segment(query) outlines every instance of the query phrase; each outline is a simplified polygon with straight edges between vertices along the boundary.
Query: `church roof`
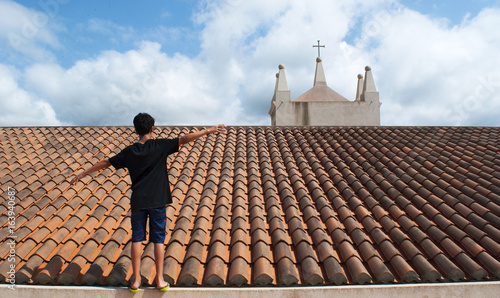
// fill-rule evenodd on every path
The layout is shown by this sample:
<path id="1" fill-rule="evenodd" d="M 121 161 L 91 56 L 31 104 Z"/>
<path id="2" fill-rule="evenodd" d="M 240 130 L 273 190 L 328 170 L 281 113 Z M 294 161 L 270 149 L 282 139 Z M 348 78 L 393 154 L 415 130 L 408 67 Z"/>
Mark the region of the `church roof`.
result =
<path id="1" fill-rule="evenodd" d="M 295 102 L 348 102 L 350 101 L 332 89 L 325 85 L 318 85 L 313 87 L 292 101 Z"/>
<path id="2" fill-rule="evenodd" d="M 314 82 L 313 87 L 303 94 L 292 101 L 294 102 L 350 102 L 346 98 L 341 95 L 327 86 L 327 85 L 321 58 L 318 57 L 316 60 L 316 68 Z"/>
<path id="3" fill-rule="evenodd" d="M 370 284 L 483 280 L 500 280 L 500 153 L 498 147 L 500 127 L 229 127 L 227 134 L 211 135 L 184 146 L 167 160 L 172 185 L 173 203 L 167 207 L 167 230 L 165 264 L 165 279 L 177 286 L 294 286 L 333 284 Z M 0 186 L 2 190 L 0 209 L 0 274 L 3 282 L 12 263 L 8 254 L 15 255 L 16 284 L 125 285 L 131 274 L 129 205 L 130 183 L 126 170 L 107 169 L 72 186 L 68 182 L 74 174 L 104 158 L 115 154 L 136 140 L 132 127 L 19 127 L 0 129 Z M 152 284 L 154 279 L 153 246 L 147 244 L 142 259 L 143 283 Z M 195 127 L 159 127 L 159 137 L 172 137 L 199 129 Z M 14 202 L 15 222 L 8 219 L 9 202 Z M 9 246 L 13 240 L 16 244 L 14 249 Z"/>

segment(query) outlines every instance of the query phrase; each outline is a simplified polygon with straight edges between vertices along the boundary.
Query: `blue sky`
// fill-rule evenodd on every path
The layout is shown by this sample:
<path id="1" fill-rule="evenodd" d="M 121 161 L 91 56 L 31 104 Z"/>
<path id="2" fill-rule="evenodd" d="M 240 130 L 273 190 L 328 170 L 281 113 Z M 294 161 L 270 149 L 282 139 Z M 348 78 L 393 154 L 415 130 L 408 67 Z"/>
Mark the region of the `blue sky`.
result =
<path id="1" fill-rule="evenodd" d="M 498 6 L 499 2 L 498 1 L 482 0 L 466 1 L 468 0 L 442 0 L 438 1 L 420 0 L 405 0 L 400 2 L 407 7 L 435 18 L 446 18 L 453 24 L 458 24 L 467 16 L 474 17 L 482 10 L 487 7 L 491 7 Z"/>
<path id="2" fill-rule="evenodd" d="M 82 1 L 68 0 L 15 1 L 0 0 L 0 108 L 6 112 L 0 126 L 44 125 L 128 125 L 132 116 L 141 111 L 156 113 L 159 124 L 176 125 L 206 125 L 221 121 L 231 125 L 270 125 L 270 118 L 267 114 L 274 87 L 274 75 L 279 64 L 285 64 L 293 99 L 312 87 L 316 53 L 312 46 L 319 38 L 325 46 L 322 55 L 328 86 L 352 100 L 355 94 L 356 74 L 362 73 L 365 65 L 371 65 L 380 95 L 382 125 L 473 125 L 500 126 L 500 78 L 496 71 L 500 66 L 499 59 L 488 59 L 500 51 L 500 33 L 492 28 L 500 28 L 500 0 L 456 1 L 411 1 L 407 0 L 337 1 L 278 0 L 274 1 L 214 0 Z"/>
<path id="3" fill-rule="evenodd" d="M 106 50 L 126 51 L 136 48 L 138 43 L 145 37 L 161 43 L 165 52 L 169 54 L 181 52 L 190 56 L 196 55 L 199 51 L 196 31 L 200 29 L 193 21 L 192 16 L 198 5 L 195 0 L 174 0 L 170 1 L 158 0 L 149 0 L 145 6 L 143 2 L 133 0 L 113 1 L 108 0 L 102 1 L 95 0 L 81 1 L 70 0 L 67 4 L 61 4 L 55 1 L 23 1 L 18 3 L 53 17 L 53 21 L 61 27 L 58 35 L 63 43 L 63 47 L 57 50 L 57 57 L 62 65 L 69 67 L 77 60 L 92 57 Z"/>
<path id="4" fill-rule="evenodd" d="M 66 32 L 61 33 L 64 43 L 64 47 L 59 53 L 58 57 L 63 65 L 71 66 L 75 60 L 88 58 L 98 54 L 102 51 L 111 49 L 119 51 L 127 51 L 136 47 L 136 43 L 146 36 L 160 43 L 164 52 L 171 54 L 178 52 L 191 57 L 196 56 L 200 50 L 198 36 L 203 27 L 197 24 L 193 15 L 199 11 L 203 4 L 194 0 L 149 0 L 145 2 L 130 0 L 115 1 L 107 0 L 103 1 L 96 0 L 80 1 L 71 0 L 65 5 L 41 5 L 40 3 L 51 3 L 51 1 L 16 1 L 30 8 L 51 14 L 56 12 L 58 22 L 65 27 Z M 460 24 L 464 18 L 476 16 L 483 8 L 490 6 L 494 6 L 500 1 L 486 1 L 482 0 L 470 1 L 462 0 L 456 1 L 448 0 L 436 1 L 406 0 L 400 2 L 407 7 L 436 18 L 446 18 L 450 26 Z M 238 3 L 238 0 L 226 0 L 221 3 Z"/>

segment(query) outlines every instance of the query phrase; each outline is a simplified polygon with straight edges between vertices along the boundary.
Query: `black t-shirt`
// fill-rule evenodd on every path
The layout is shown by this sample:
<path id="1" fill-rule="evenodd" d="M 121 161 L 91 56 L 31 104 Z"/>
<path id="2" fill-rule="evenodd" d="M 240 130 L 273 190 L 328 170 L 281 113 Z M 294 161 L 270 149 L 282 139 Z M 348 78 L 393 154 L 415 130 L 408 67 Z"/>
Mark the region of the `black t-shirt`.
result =
<path id="1" fill-rule="evenodd" d="M 148 140 L 143 144 L 139 143 L 135 143 L 127 147 L 115 156 L 109 158 L 109 162 L 117 169 L 127 167 L 131 178 L 132 186 L 131 207 L 132 211 L 143 209 L 164 207 L 163 206 L 172 203 L 171 192 L 168 177 L 168 173 L 166 165 L 167 156 L 178 151 L 179 147 L 179 138 L 173 139 L 152 139 Z"/>

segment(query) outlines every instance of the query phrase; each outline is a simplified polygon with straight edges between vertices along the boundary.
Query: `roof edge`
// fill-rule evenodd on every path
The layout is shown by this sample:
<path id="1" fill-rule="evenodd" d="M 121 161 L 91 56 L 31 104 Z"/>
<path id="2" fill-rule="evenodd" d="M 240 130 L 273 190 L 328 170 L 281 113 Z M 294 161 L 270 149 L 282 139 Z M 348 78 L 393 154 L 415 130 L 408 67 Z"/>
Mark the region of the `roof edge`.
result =
<path id="1" fill-rule="evenodd" d="M 359 297 L 365 295 L 375 298 L 382 298 L 399 296 L 404 297 L 443 297 L 447 296 L 456 297 L 494 297 L 498 292 L 500 281 L 492 281 L 488 282 L 469 282 L 402 284 L 378 285 L 338 286 L 294 287 L 244 287 L 240 288 L 230 287 L 219 288 L 207 287 L 173 287 L 168 290 L 169 297 L 196 298 L 200 296 L 221 298 L 237 296 L 242 297 L 248 297 L 257 295 L 261 297 L 274 297 L 278 295 L 284 297 L 310 297 L 314 296 L 323 297 L 330 297 L 334 295 L 340 295 L 344 297 Z M 15 293 L 25 297 L 33 297 L 38 296 L 55 298 L 64 297 L 87 297 L 91 295 L 98 297 L 115 297 L 119 294 L 128 295 L 128 287 L 101 287 L 79 286 L 47 286 L 25 285 L 14 285 Z M 155 288 L 147 287 L 139 291 L 138 298 L 158 292 Z M 9 290 L 9 285 L 1 284 L 0 291 Z"/>

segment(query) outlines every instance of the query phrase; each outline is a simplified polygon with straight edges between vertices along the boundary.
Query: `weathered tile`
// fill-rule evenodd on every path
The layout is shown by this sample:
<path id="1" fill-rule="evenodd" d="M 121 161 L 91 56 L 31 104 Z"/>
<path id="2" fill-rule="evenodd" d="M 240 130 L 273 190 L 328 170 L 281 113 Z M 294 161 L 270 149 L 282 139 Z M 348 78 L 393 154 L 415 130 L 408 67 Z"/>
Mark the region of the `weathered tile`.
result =
<path id="1" fill-rule="evenodd" d="M 294 285 L 387 283 L 392 282 L 486 280 L 500 277 L 500 178 L 495 161 L 499 128 L 417 128 L 336 128 L 294 128 L 230 127 L 226 135 L 209 136 L 187 145 L 168 160 L 174 201 L 168 208 L 165 277 L 171 284 L 212 286 L 217 285 Z M 15 252 L 20 259 L 19 279 L 20 283 L 40 283 L 125 285 L 130 274 L 130 230 L 129 207 L 130 183 L 126 171 L 107 169 L 70 187 L 67 176 L 117 152 L 136 140 L 132 127 L 44 127 L 40 128 L 3 128 L 4 134 L 13 136 L 2 142 L 5 154 L 0 156 L 0 162 L 7 170 L 0 179 L 17 187 L 21 210 L 17 219 L 19 244 Z M 152 249 L 149 245 L 143 259 L 144 279 L 150 284 L 154 273 Z M 159 128 L 161 136 L 175 136 L 199 129 L 185 127 Z M 6 207 L 0 204 L 0 212 L 5 213 Z M 2 217 L 1 223 L 4 227 L 8 221 Z"/>

